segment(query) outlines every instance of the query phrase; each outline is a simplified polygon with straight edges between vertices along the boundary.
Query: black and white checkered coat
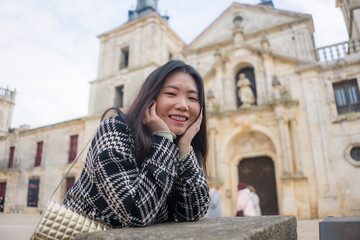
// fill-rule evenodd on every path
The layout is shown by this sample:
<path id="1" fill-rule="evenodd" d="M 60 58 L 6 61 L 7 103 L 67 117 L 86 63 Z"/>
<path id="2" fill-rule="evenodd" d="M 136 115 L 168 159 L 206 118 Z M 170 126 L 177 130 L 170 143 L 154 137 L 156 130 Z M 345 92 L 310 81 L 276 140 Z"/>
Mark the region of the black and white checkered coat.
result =
<path id="1" fill-rule="evenodd" d="M 149 154 L 141 166 L 136 163 L 134 149 L 134 141 L 129 128 L 120 117 L 111 117 L 102 122 L 98 129 L 89 149 L 80 177 L 76 183 L 66 194 L 64 204 L 78 211 L 105 222 L 115 227 L 136 226 L 145 226 L 156 223 L 168 221 L 196 221 L 205 215 L 210 202 L 209 191 L 204 173 L 198 163 L 195 154 L 192 150 L 185 160 L 179 162 L 179 154 L 177 146 L 166 138 L 154 135 Z"/>

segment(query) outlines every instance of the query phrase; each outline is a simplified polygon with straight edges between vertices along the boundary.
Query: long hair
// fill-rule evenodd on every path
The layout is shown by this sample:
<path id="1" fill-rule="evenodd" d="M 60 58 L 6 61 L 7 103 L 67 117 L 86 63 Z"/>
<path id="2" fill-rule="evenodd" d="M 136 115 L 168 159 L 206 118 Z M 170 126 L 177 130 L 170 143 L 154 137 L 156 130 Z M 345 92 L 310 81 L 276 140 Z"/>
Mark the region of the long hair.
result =
<path id="1" fill-rule="evenodd" d="M 148 155 L 152 140 L 151 134 L 142 122 L 143 117 L 151 101 L 155 100 L 167 78 L 173 73 L 177 72 L 181 72 L 190 74 L 196 82 L 199 94 L 199 99 L 200 109 L 202 109 L 203 118 L 199 130 L 192 140 L 191 144 L 198 160 L 204 171 L 206 174 L 206 162 L 208 147 L 206 121 L 205 96 L 203 82 L 201 77 L 197 71 L 192 66 L 188 65 L 181 61 L 177 60 L 173 60 L 158 68 L 151 73 L 146 79 L 133 103 L 130 107 L 127 113 L 127 122 L 133 135 L 135 146 L 135 152 L 138 163 L 142 163 L 146 157 Z"/>

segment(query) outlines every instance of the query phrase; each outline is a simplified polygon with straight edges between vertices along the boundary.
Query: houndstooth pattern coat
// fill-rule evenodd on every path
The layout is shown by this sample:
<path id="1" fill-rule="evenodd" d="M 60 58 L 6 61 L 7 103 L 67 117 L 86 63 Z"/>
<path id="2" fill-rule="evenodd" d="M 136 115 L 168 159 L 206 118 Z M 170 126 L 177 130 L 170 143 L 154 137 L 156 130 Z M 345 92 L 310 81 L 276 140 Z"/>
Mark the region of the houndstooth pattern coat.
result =
<path id="1" fill-rule="evenodd" d="M 196 221 L 205 215 L 210 202 L 209 191 L 204 173 L 199 165 L 193 149 L 185 160 L 179 162 L 179 154 L 177 146 L 166 138 L 154 135 L 149 154 L 140 167 L 135 160 L 134 143 L 129 127 L 120 117 L 111 117 L 102 122 L 98 129 L 89 149 L 81 174 L 78 180 L 65 196 L 64 205 L 102 221 L 115 227 L 138 226 L 145 226 L 156 223 L 168 221 Z"/>

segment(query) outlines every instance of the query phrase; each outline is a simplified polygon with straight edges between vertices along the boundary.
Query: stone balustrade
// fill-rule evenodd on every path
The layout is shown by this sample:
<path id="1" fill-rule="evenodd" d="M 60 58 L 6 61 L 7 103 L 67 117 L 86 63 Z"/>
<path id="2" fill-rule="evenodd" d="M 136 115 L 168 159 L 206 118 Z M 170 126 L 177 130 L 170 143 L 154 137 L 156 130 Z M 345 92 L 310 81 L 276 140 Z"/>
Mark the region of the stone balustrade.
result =
<path id="1" fill-rule="evenodd" d="M 354 39 L 347 41 L 327 46 L 318 48 L 315 50 L 315 54 L 318 62 L 327 62 L 334 61 L 339 59 L 344 58 L 348 55 L 354 54 L 356 53 L 360 53 L 360 39 Z"/>
<path id="2" fill-rule="evenodd" d="M 77 240 L 88 240 L 92 239 L 103 240 L 134 240 L 140 239 L 144 240 L 149 239 L 166 240 L 170 239 L 183 240 L 201 240 L 199 239 L 214 240 L 222 239 L 231 240 L 251 240 L 255 239 L 278 240 L 297 240 L 297 222 L 295 216 L 263 216 L 261 217 L 233 217 L 211 218 L 204 218 L 197 222 L 172 222 L 157 224 L 142 228 L 124 228 L 79 235 L 74 238 Z"/>

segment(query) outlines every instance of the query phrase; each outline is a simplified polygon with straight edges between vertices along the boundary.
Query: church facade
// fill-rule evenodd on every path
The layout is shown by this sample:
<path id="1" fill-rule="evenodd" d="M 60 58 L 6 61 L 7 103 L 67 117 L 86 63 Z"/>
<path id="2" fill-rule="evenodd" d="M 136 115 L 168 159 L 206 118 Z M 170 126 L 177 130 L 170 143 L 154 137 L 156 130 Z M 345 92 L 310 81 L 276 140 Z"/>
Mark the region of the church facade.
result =
<path id="1" fill-rule="evenodd" d="M 360 191 L 356 183 L 360 182 L 360 99 L 359 95 L 360 73 L 360 0 L 337 0 L 335 5 L 342 10 L 349 33 L 349 41 L 320 48 L 314 47 L 312 15 L 275 9 L 271 0 L 255 5 L 233 3 L 192 42 L 186 45 L 167 23 L 168 17 L 159 15 L 157 11 L 157 1 L 137 1 L 136 9 L 129 12 L 129 21 L 117 28 L 100 35 L 100 58 L 97 78 L 91 82 L 90 99 L 88 116 L 35 129 L 20 129 L 4 133 L 0 139 L 0 196 L 4 197 L 3 211 L 41 212 L 63 174 L 99 123 L 100 116 L 108 107 L 116 105 L 126 111 L 139 87 L 151 71 L 171 59 L 180 59 L 193 66 L 200 72 L 204 80 L 208 118 L 208 133 L 210 148 L 208 161 L 210 181 L 221 185 L 223 216 L 235 216 L 236 210 L 237 184 L 241 182 L 254 186 L 260 198 L 262 214 L 267 215 L 294 215 L 301 219 L 322 218 L 328 216 L 354 216 L 360 214 Z M 66 191 L 80 175 L 82 157 L 80 162 L 65 180 L 53 199 L 61 201 Z M 9 104 L 6 111 L 11 115 L 13 105 Z"/>

